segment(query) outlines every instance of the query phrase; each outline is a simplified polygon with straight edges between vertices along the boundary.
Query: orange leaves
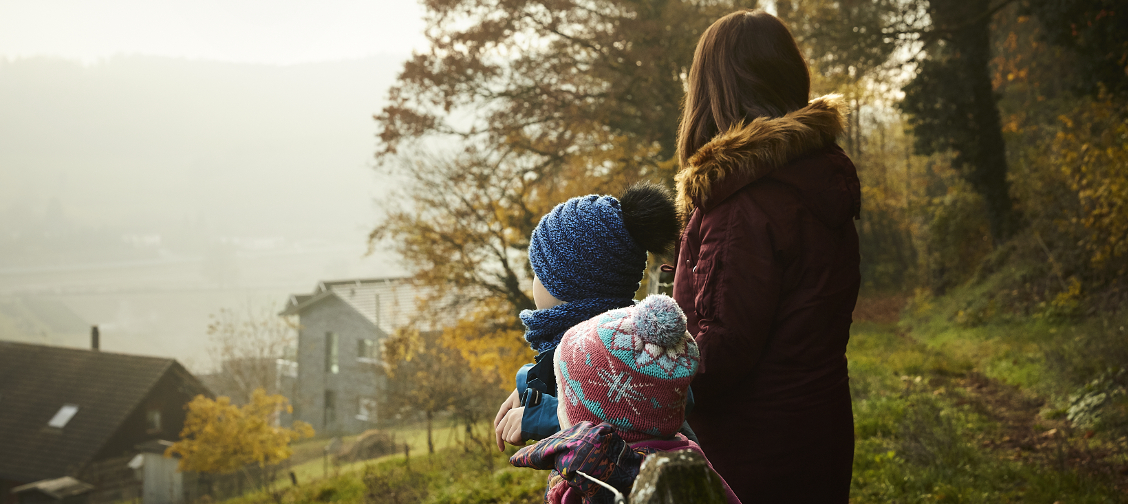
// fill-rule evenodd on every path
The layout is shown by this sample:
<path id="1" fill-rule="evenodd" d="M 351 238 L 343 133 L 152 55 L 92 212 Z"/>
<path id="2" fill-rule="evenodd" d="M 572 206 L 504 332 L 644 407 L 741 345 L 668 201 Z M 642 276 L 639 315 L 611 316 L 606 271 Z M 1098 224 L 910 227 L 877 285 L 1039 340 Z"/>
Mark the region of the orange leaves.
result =
<path id="1" fill-rule="evenodd" d="M 512 390 L 515 386 L 515 372 L 524 363 L 531 362 L 535 354 L 524 340 L 521 325 L 514 320 L 510 307 L 496 298 L 485 301 L 480 307 L 461 320 L 453 327 L 447 329 L 443 335 L 444 345 L 458 350 L 471 367 L 489 375 L 497 377 L 503 390 Z"/>
<path id="2" fill-rule="evenodd" d="M 676 169 L 675 142 L 684 82 L 700 32 L 736 5 L 731 3 L 665 2 L 646 4 L 616 0 L 532 2 L 485 0 L 428 0 L 425 4 L 429 48 L 408 61 L 390 91 L 386 107 L 374 117 L 380 130 L 377 156 L 385 167 L 402 174 L 403 192 L 387 201 L 387 216 L 370 235 L 373 245 L 383 242 L 404 258 L 416 284 L 431 288 L 435 294 L 421 300 L 421 311 L 455 322 L 443 332 L 443 344 L 457 350 L 473 370 L 511 384 L 518 364 L 531 357 L 516 314 L 534 306 L 527 292 L 532 276 L 526 257 L 529 237 L 541 216 L 569 197 L 593 193 L 617 193 L 638 180 L 669 181 Z"/>
<path id="3" fill-rule="evenodd" d="M 1104 93 L 1097 100 L 1084 102 L 1072 115 L 1059 117 L 1063 127 L 1054 140 L 1053 149 L 1062 171 L 1066 176 L 1081 205 L 1080 223 L 1088 232 L 1081 243 L 1089 253 L 1092 265 L 1097 269 L 1110 268 L 1115 274 L 1125 273 L 1124 259 L 1128 259 L 1128 126 L 1128 111 Z"/>
<path id="4" fill-rule="evenodd" d="M 290 442 L 315 435 L 312 427 L 304 422 L 296 421 L 290 429 L 275 425 L 278 414 L 283 411 L 291 412 L 292 408 L 286 398 L 280 395 L 267 395 L 261 388 L 254 391 L 250 402 L 242 407 L 232 405 L 229 398 L 222 396 L 214 400 L 199 395 L 188 404 L 188 412 L 180 440 L 167 449 L 165 456 L 180 456 L 179 470 L 212 473 L 229 473 L 237 471 L 250 464 L 266 465 L 290 458 L 292 453 Z"/>

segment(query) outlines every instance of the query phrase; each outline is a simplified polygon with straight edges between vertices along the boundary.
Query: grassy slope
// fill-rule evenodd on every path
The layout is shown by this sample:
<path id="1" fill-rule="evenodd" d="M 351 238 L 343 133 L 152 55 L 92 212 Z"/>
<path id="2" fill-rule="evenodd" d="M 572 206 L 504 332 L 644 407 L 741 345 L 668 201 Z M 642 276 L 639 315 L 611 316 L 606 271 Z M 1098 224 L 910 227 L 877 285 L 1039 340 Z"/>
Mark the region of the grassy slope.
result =
<path id="1" fill-rule="evenodd" d="M 227 500 L 228 504 L 267 504 L 325 502 L 467 503 L 471 502 L 524 503 L 541 503 L 547 472 L 513 468 L 508 465 L 508 458 L 516 449 L 511 447 L 504 453 L 498 452 L 495 447 L 485 452 L 478 448 L 468 452 L 462 445 L 463 427 L 447 425 L 435 428 L 432 433 L 436 454 L 427 454 L 426 429 L 420 426 L 391 429 L 398 443 L 407 443 L 410 447 L 410 458 L 406 460 L 402 452 L 371 460 L 337 465 L 330 459 L 327 473 L 322 455 L 327 439 L 308 440 L 295 444 L 293 469 L 300 485 L 293 487 L 284 471 L 272 489 L 253 491 L 241 497 Z M 479 439 L 484 439 L 490 425 L 481 425 L 474 430 Z M 341 438 L 346 445 L 354 441 L 356 436 Z"/>
<path id="2" fill-rule="evenodd" d="M 300 483 L 324 477 L 326 473 L 326 465 L 322 455 L 324 446 L 330 441 L 325 439 L 315 439 L 294 444 L 294 463 L 291 467 Z M 410 453 L 413 458 L 427 454 L 426 429 L 421 426 L 392 429 L 397 443 L 401 444 L 406 443 L 410 446 Z M 432 437 L 437 450 L 461 445 L 462 427 L 448 426 L 434 427 Z M 362 470 L 367 462 L 348 463 L 337 466 L 330 460 L 327 473 L 348 472 Z M 380 458 L 389 459 L 403 460 L 403 453 Z M 355 440 L 356 436 L 342 438 L 343 443 L 347 445 Z M 484 435 L 485 426 L 477 430 L 479 436 Z M 281 479 L 284 483 L 289 482 L 287 474 Z"/>
<path id="3" fill-rule="evenodd" d="M 439 450 L 433 455 L 413 455 L 406 464 L 402 455 L 394 455 L 375 460 L 343 466 L 328 477 L 310 480 L 297 487 L 279 485 L 275 491 L 257 491 L 226 501 L 230 504 L 282 504 L 324 502 L 357 503 L 365 502 L 428 503 L 542 503 L 546 472 L 508 467 L 508 457 L 514 450 L 502 454 L 495 450 L 466 452 L 462 448 L 452 447 Z"/>
<path id="4" fill-rule="evenodd" d="M 1107 449 L 1118 441 L 1094 433 L 1076 431 L 1061 416 L 1069 394 L 1078 386 L 1065 377 L 1063 360 L 1068 360 L 1076 335 L 1097 330 L 1096 322 L 1052 323 L 1042 320 L 1010 320 L 968 328 L 954 322 L 957 306 L 940 306 L 917 303 L 917 312 L 899 323 L 856 322 L 848 352 L 854 400 L 857 445 L 851 502 L 1127 502 L 1117 470 L 1124 468 L 1123 450 Z M 950 299 L 933 303 L 956 303 Z"/>

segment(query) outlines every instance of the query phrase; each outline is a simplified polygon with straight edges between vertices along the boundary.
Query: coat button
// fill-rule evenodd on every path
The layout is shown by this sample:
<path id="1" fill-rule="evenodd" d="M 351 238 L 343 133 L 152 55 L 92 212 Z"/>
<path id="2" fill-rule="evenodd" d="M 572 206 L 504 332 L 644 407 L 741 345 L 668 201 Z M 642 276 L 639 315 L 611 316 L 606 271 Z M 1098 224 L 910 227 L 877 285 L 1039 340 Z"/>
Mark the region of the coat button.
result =
<path id="1" fill-rule="evenodd" d="M 697 267 L 696 265 L 694 266 L 693 267 L 691 271 L 694 273 L 696 272 Z"/>

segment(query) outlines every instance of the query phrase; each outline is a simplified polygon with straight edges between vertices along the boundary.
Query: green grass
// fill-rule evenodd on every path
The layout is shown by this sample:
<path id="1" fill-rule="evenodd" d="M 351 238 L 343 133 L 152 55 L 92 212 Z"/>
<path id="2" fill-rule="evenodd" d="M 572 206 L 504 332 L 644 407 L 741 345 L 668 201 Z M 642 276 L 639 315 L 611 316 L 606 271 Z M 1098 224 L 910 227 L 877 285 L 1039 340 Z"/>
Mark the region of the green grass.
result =
<path id="1" fill-rule="evenodd" d="M 323 448 L 329 443 L 329 439 L 313 439 L 294 444 L 294 460 L 300 462 L 292 465 L 290 470 L 294 472 L 299 482 L 305 482 L 344 472 L 353 472 L 363 470 L 369 461 L 335 464 L 331 456 L 327 467 L 323 455 Z M 419 425 L 388 430 L 394 434 L 396 442 L 401 445 L 407 443 L 410 447 L 410 453 L 413 458 L 427 454 L 426 430 L 424 426 Z M 448 425 L 438 422 L 432 432 L 432 438 L 437 450 L 461 445 L 464 427 Z M 376 460 L 393 459 L 402 461 L 405 456 L 400 452 Z M 342 437 L 342 442 L 346 445 L 355 441 L 356 436 Z M 476 428 L 477 436 L 485 436 L 486 425 Z M 289 476 L 284 473 L 279 479 L 279 483 L 289 484 Z"/>
<path id="2" fill-rule="evenodd" d="M 851 503 L 928 502 L 977 503 L 1022 502 L 1102 503 L 1125 502 L 1125 497 L 1108 478 L 1083 472 L 1073 467 L 1052 464 L 1050 458 L 1016 451 L 1005 441 L 1015 427 L 1004 423 L 976 393 L 963 386 L 974 372 L 1011 384 L 1019 398 L 1069 388 L 1052 380 L 1053 374 L 1039 350 L 1049 344 L 1052 327 L 1037 323 L 967 329 L 932 321 L 931 331 L 924 332 L 920 340 L 900 327 L 860 323 L 855 326 L 848 352 L 854 402 L 856 443 Z"/>
<path id="3" fill-rule="evenodd" d="M 426 454 L 414 455 L 406 463 L 402 455 L 395 455 L 342 467 L 325 478 L 309 480 L 296 487 L 278 484 L 274 490 L 257 491 L 226 501 L 230 504 L 360 503 L 365 502 L 425 503 L 434 504 L 485 503 L 542 503 L 547 472 L 513 468 L 507 462 L 512 449 L 505 453 L 478 450 L 467 452 L 459 446 L 440 449 L 433 455 Z"/>

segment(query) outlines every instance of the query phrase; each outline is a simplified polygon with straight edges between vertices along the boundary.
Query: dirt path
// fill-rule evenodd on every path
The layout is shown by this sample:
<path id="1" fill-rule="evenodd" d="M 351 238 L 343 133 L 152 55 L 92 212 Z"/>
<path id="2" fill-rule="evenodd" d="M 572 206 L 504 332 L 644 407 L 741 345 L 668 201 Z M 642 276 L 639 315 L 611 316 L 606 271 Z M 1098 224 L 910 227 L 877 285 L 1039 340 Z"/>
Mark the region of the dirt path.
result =
<path id="1" fill-rule="evenodd" d="M 956 405 L 966 405 L 978 413 L 999 423 L 998 437 L 981 441 L 982 448 L 1006 453 L 1009 458 L 1061 471 L 1070 469 L 1111 481 L 1123 492 L 1128 493 L 1128 464 L 1117 462 L 1116 453 L 1107 449 L 1101 450 L 1090 448 L 1086 440 L 1094 434 L 1074 429 L 1066 419 L 1047 419 L 1042 417 L 1041 412 L 1046 403 L 1043 398 L 1035 397 L 1019 388 L 990 378 L 977 371 L 972 371 L 963 375 L 932 376 L 929 383 L 934 388 L 959 389 Z M 902 311 L 909 298 L 907 294 L 860 297 L 854 312 L 854 320 L 894 325 L 900 318 Z"/>
<path id="2" fill-rule="evenodd" d="M 1043 399 L 1033 397 L 1016 387 L 991 379 L 973 371 L 952 383 L 964 390 L 967 404 L 981 414 L 998 422 L 1001 429 L 998 439 L 987 439 L 982 442 L 983 447 L 1010 453 L 1010 458 L 1040 465 L 1060 471 L 1073 470 L 1110 481 L 1128 495 L 1128 465 L 1117 461 L 1116 453 L 1108 449 L 1094 449 L 1086 442 L 1094 433 L 1074 429 L 1066 419 L 1045 419 L 1040 413 L 1046 403 Z"/>

